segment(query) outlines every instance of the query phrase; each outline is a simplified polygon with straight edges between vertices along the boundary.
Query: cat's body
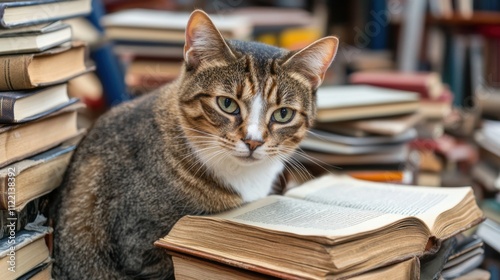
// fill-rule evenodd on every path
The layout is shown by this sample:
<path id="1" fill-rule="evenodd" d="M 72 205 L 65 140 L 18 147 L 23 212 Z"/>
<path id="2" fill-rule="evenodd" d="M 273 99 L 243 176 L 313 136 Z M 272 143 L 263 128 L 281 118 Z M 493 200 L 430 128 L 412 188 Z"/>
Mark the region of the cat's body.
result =
<path id="1" fill-rule="evenodd" d="M 153 246 L 153 242 L 166 234 L 177 220 L 184 215 L 214 213 L 230 209 L 268 194 L 273 181 L 283 168 L 283 163 L 304 136 L 315 115 L 314 92 L 321 79 L 308 82 L 308 75 L 286 68 L 298 66 L 287 62 L 293 54 L 280 49 L 253 43 L 234 42 L 227 46 L 204 13 L 195 11 L 188 26 L 185 54 L 185 70 L 178 80 L 161 90 L 115 108 L 100 118 L 77 149 L 60 191 L 55 230 L 53 275 L 55 279 L 165 279 L 172 276 L 171 260 L 164 251 Z M 326 57 L 318 77 L 328 67 L 336 50 L 332 50 Z M 327 43 L 336 48 L 336 41 Z"/>

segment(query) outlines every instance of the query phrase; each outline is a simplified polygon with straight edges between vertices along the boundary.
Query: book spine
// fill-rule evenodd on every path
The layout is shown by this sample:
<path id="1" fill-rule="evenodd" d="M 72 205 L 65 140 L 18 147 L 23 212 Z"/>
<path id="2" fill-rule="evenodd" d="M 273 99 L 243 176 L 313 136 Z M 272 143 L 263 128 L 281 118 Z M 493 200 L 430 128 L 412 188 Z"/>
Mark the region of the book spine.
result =
<path id="1" fill-rule="evenodd" d="M 28 67 L 31 62 L 33 58 L 33 55 L 15 55 L 13 56 L 8 56 L 0 57 L 0 90 L 13 90 L 30 89 L 36 86 L 31 83 L 28 71 Z"/>
<path id="2" fill-rule="evenodd" d="M 8 28 L 8 27 L 5 22 L 4 19 L 5 5 L 2 3 L 0 3 L 0 29 L 4 29 Z"/>
<path id="3" fill-rule="evenodd" d="M 10 123 L 14 121 L 14 107 L 16 100 L 15 98 L 10 98 L 6 96 L 0 96 L 0 123 Z"/>

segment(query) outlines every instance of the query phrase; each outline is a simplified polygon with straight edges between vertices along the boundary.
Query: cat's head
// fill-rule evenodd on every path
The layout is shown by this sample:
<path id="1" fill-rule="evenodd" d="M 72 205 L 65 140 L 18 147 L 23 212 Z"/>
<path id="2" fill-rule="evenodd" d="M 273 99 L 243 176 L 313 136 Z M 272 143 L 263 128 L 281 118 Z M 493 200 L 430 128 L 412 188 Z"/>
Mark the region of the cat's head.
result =
<path id="1" fill-rule="evenodd" d="M 339 40 L 334 37 L 325 37 L 298 51 L 290 51 L 254 42 L 226 41 L 206 14 L 201 11 L 194 11 L 191 16 L 186 29 L 186 40 L 184 49 L 185 69 L 181 76 L 179 96 L 180 108 L 182 112 L 181 122 L 190 144 L 194 146 L 207 164 L 223 161 L 236 165 L 249 166 L 272 161 L 283 161 L 292 154 L 313 123 L 316 113 L 316 91 L 335 55 Z"/>

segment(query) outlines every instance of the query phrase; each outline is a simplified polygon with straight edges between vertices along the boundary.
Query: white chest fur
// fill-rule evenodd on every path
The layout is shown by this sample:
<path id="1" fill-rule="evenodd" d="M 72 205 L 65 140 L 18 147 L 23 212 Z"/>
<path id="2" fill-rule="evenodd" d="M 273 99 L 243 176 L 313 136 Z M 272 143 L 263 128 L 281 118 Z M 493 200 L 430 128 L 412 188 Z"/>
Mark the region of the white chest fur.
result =
<path id="1" fill-rule="evenodd" d="M 272 184 L 284 167 L 280 161 L 274 160 L 264 160 L 257 164 L 244 166 L 240 164 L 235 160 L 226 158 L 226 160 L 214 161 L 217 164 L 208 164 L 209 169 L 227 185 L 240 194 L 244 202 L 250 202 L 264 197 L 269 194 Z"/>

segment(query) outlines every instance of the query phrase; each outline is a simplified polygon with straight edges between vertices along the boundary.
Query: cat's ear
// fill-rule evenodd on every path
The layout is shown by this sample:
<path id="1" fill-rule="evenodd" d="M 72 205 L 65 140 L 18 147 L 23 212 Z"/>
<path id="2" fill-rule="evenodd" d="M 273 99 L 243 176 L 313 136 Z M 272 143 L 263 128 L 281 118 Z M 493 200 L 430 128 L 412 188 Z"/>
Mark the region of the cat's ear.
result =
<path id="1" fill-rule="evenodd" d="M 335 37 L 329 36 L 318 40 L 306 47 L 294 53 L 282 63 L 282 67 L 288 71 L 299 74 L 309 80 L 315 90 L 322 83 L 327 69 L 329 67 L 333 60 L 337 51 L 339 40 Z"/>
<path id="2" fill-rule="evenodd" d="M 234 54 L 228 46 L 226 42 L 207 14 L 200 10 L 195 10 L 190 16 L 186 29 L 185 35 L 184 58 L 189 67 L 197 67 L 202 63 L 214 63 L 228 61 L 235 58 Z"/>

